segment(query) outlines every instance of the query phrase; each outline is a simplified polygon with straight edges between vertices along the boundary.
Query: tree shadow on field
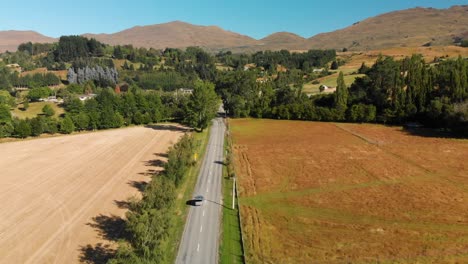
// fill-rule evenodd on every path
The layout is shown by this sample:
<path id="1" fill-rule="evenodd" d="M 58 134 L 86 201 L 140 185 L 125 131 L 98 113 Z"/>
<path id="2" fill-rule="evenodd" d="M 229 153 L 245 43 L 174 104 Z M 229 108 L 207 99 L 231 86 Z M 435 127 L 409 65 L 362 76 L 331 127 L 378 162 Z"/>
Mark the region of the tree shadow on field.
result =
<path id="1" fill-rule="evenodd" d="M 192 130 L 189 128 L 182 127 L 177 125 L 167 124 L 156 124 L 154 125 L 146 125 L 145 128 L 150 128 L 155 130 L 166 131 L 171 131 L 184 132 L 188 132 Z"/>
<path id="2" fill-rule="evenodd" d="M 129 201 L 127 200 L 114 200 L 114 204 L 120 209 L 129 209 L 131 205 Z"/>
<path id="3" fill-rule="evenodd" d="M 93 227 L 97 232 L 100 237 L 108 241 L 117 241 L 126 238 L 128 234 L 125 229 L 125 222 L 122 218 L 115 215 L 107 216 L 102 214 L 92 218 L 92 222 L 87 223 L 86 225 Z M 94 245 L 89 244 L 85 246 L 81 246 L 80 249 L 81 254 L 79 258 L 80 262 L 84 263 L 95 264 L 107 263 L 107 261 L 114 257 L 116 253 L 115 249 L 111 248 L 110 244 L 97 243 L 98 244 Z"/>
<path id="4" fill-rule="evenodd" d="M 124 238 L 128 235 L 125 229 L 125 220 L 118 216 L 114 215 L 108 216 L 100 214 L 92 219 L 93 220 L 91 223 L 87 223 L 87 225 L 92 227 L 98 232 L 99 236 L 109 241 L 117 241 Z"/>
<path id="5" fill-rule="evenodd" d="M 128 184 L 133 187 L 137 189 L 139 191 L 143 193 L 144 192 L 146 187 L 149 184 L 145 181 L 129 181 Z"/>
<path id="6" fill-rule="evenodd" d="M 147 167 L 154 167 L 156 168 L 151 168 L 144 172 L 138 173 L 141 175 L 147 176 L 151 176 L 156 175 L 161 172 L 164 167 L 165 164 L 168 157 L 169 156 L 165 153 L 154 153 L 155 158 L 151 160 L 145 161 L 144 160 L 144 165 Z"/>
<path id="7" fill-rule="evenodd" d="M 103 264 L 107 263 L 110 259 L 114 257 L 117 251 L 111 248 L 110 249 L 110 245 L 104 245 L 101 243 L 99 243 L 94 246 L 90 244 L 83 246 L 80 247 L 80 251 L 81 253 L 79 259 L 81 263 L 92 264 Z"/>
<path id="8" fill-rule="evenodd" d="M 460 132 L 453 131 L 441 129 L 427 128 L 423 127 L 419 128 L 415 128 L 403 127 L 403 130 L 405 134 L 416 136 L 434 138 L 451 138 L 462 139 L 466 139 L 468 138 L 468 134 L 464 134 Z"/>

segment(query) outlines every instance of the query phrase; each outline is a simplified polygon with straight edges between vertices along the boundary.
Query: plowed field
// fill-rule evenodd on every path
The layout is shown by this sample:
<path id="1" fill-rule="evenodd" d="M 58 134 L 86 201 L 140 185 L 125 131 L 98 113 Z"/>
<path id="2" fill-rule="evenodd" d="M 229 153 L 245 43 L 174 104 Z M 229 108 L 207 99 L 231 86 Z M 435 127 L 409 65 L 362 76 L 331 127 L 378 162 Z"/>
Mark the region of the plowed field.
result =
<path id="1" fill-rule="evenodd" d="M 125 202 L 127 198 L 139 194 L 139 190 L 150 178 L 149 174 L 158 169 L 165 152 L 171 144 L 176 142 L 183 132 L 175 126 L 160 126 L 152 128 L 137 127 L 99 132 L 0 144 L 0 263 L 68 263 L 93 262 L 105 257 L 106 252 L 115 247 L 115 242 L 118 238 L 118 228 L 126 211 Z"/>
<path id="2" fill-rule="evenodd" d="M 343 124 L 265 120 L 237 119 L 230 121 L 234 145 L 235 163 L 238 178 L 243 231 L 248 263 L 468 263 L 468 140 L 426 137 L 411 134 L 399 128 L 376 125 Z"/>

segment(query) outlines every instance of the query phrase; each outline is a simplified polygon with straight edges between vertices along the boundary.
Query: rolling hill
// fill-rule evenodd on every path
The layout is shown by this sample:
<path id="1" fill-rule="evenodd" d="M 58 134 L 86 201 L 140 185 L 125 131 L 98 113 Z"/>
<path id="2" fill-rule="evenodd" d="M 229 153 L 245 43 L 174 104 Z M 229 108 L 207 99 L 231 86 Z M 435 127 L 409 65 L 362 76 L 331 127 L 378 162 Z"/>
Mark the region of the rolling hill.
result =
<path id="1" fill-rule="evenodd" d="M 0 31 L 0 52 L 11 51 L 16 51 L 18 46 L 22 43 L 28 42 L 51 43 L 56 41 L 56 39 L 45 36 L 34 31 L 22 31 L 11 30 L 7 31 Z"/>
<path id="2" fill-rule="evenodd" d="M 120 44 L 131 44 L 138 47 L 152 47 L 158 49 L 163 49 L 167 47 L 180 48 L 191 46 L 199 46 L 211 49 L 216 49 L 240 46 L 251 46 L 257 44 L 257 40 L 250 37 L 229 31 L 224 30 L 216 26 L 200 26 L 178 21 L 168 23 L 145 26 L 138 26 L 112 34 L 85 34 L 86 37 L 92 37 L 104 43 L 115 45 Z"/>
<path id="3" fill-rule="evenodd" d="M 420 8 L 416 8 L 392 12 L 381 15 L 358 22 L 349 27 L 329 33 L 322 33 L 308 39 L 309 47 L 318 48 L 329 48 L 340 49 L 345 47 L 351 50 L 371 50 L 395 47 L 416 47 L 424 45 L 449 45 L 453 43 L 453 38 L 462 36 L 466 33 L 468 25 L 468 5 L 463 6 L 454 6 L 448 9 Z"/>
<path id="4" fill-rule="evenodd" d="M 245 35 L 225 30 L 216 26 L 208 26 L 194 25 L 180 21 L 144 26 L 138 26 L 111 34 L 84 34 L 84 36 L 95 38 L 101 42 L 113 45 L 120 45 L 131 44 L 137 47 L 163 49 L 167 47 L 182 48 L 190 46 L 199 46 L 211 51 L 230 50 L 237 52 L 251 52 L 261 50 L 277 50 L 281 49 L 296 50 L 319 49 L 340 49 L 344 48 L 361 51 L 383 49 L 395 47 L 415 47 L 453 44 L 455 38 L 468 38 L 468 5 L 456 6 L 446 9 L 422 8 L 415 8 L 388 13 L 357 22 L 346 28 L 327 33 L 322 33 L 307 39 L 289 32 L 278 32 L 258 40 Z M 13 51 L 21 43 L 29 41 L 36 42 L 51 42 L 56 40 L 32 31 L 0 31 L 0 52 L 7 50 Z"/>

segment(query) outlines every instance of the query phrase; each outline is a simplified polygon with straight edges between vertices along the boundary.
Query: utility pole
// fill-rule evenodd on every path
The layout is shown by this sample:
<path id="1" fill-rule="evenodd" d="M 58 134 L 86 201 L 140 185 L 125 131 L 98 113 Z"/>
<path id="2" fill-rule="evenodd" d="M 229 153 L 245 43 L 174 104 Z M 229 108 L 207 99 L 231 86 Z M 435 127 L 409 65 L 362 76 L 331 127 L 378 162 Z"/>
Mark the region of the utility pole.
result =
<path id="1" fill-rule="evenodd" d="M 233 197 L 232 204 L 232 208 L 234 211 L 235 207 L 235 191 L 236 181 L 236 177 L 233 177 L 233 188 L 232 199 Z"/>

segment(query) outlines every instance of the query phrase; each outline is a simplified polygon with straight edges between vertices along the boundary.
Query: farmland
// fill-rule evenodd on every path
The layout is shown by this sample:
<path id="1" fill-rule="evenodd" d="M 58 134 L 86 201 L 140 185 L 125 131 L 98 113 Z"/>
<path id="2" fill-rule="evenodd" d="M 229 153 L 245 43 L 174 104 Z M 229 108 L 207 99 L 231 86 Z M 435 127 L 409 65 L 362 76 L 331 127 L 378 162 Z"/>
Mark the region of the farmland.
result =
<path id="1" fill-rule="evenodd" d="M 107 131 L 0 144 L 0 192 L 1 198 L 0 225 L 0 263 L 76 263 L 80 262 L 93 263 L 98 262 L 111 253 L 121 235 L 122 219 L 126 212 L 127 198 L 138 195 L 140 191 L 150 179 L 150 175 L 159 169 L 165 158 L 164 154 L 172 143 L 176 142 L 183 132 L 179 127 L 172 125 L 162 125 L 155 127 L 136 127 Z"/>
<path id="2" fill-rule="evenodd" d="M 369 262 L 394 263 L 460 263 L 468 261 L 468 169 L 466 164 L 468 141 L 464 140 L 418 136 L 407 132 L 398 127 L 389 127 L 378 125 L 343 124 L 287 121 L 239 119 L 230 121 L 234 145 L 236 173 L 240 184 L 239 190 L 247 263 L 365 263 Z"/>

